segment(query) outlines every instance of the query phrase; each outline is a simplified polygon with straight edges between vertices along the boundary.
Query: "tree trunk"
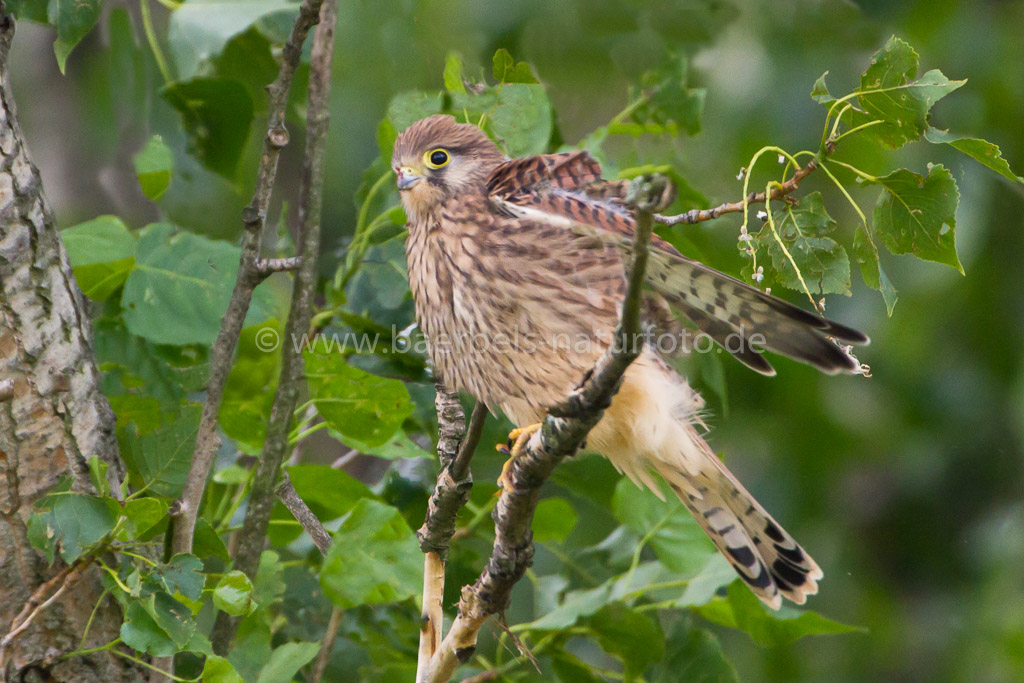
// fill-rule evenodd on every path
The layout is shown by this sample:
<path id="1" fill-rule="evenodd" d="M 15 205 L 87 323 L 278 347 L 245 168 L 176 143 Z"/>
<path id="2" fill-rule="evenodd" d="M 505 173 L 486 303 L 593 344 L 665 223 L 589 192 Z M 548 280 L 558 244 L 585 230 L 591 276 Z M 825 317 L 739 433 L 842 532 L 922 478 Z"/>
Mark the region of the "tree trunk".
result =
<path id="1" fill-rule="evenodd" d="M 90 492 L 88 458 L 95 454 L 108 464 L 116 492 L 122 473 L 114 432 L 114 417 L 108 402 L 99 390 L 89 318 L 43 192 L 39 172 L 31 163 L 18 121 L 9 83 L 8 58 L 15 27 L 0 1 L 0 390 L 0 434 L 0 638 L 9 632 L 13 620 L 36 589 L 62 567 L 48 567 L 45 558 L 30 546 L 26 525 L 34 503 L 64 476 L 70 475 L 75 491 Z M 86 624 L 102 593 L 98 570 L 88 571 L 55 602 L 40 613 L 4 654 L 6 664 L 0 672 L 3 681 L 139 681 L 144 675 L 130 663 L 107 652 L 61 660 L 60 656 L 77 648 Z M 98 606 L 85 647 L 105 644 L 118 636 L 121 612 L 109 596 Z"/>

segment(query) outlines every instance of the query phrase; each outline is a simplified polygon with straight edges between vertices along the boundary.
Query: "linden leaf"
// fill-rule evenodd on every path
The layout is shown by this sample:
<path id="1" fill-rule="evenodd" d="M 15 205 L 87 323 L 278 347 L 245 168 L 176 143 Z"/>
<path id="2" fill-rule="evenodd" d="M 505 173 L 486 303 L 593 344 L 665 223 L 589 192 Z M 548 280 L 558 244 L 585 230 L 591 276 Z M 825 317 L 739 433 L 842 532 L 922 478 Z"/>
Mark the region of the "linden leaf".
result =
<path id="1" fill-rule="evenodd" d="M 899 169 L 874 181 L 884 188 L 875 207 L 873 218 L 874 228 L 882 242 L 894 254 L 910 253 L 922 259 L 947 264 L 965 273 L 956 253 L 955 240 L 956 210 L 959 200 L 958 188 L 950 172 L 941 165 L 932 165 L 926 178 L 905 169 Z"/>

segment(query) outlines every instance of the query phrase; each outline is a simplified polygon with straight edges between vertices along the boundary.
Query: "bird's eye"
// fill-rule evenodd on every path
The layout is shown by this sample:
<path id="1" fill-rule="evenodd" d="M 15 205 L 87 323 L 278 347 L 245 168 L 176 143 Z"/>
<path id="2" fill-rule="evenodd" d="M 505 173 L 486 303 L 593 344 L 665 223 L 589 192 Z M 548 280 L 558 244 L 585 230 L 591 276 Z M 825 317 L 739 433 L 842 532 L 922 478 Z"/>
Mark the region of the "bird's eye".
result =
<path id="1" fill-rule="evenodd" d="M 450 157 L 447 151 L 439 148 L 428 152 L 424 155 L 425 163 L 429 168 L 436 169 L 443 167 L 450 161 Z"/>

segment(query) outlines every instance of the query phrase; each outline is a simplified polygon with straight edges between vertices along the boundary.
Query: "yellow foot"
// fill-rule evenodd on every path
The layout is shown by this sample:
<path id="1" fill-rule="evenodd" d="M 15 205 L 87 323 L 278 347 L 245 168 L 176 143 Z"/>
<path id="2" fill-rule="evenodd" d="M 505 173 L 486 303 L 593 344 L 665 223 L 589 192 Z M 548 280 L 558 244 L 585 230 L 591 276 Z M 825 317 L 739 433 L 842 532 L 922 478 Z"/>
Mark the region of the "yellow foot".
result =
<path id="1" fill-rule="evenodd" d="M 526 427 L 514 429 L 509 433 L 507 443 L 497 445 L 496 450 L 509 456 L 508 460 L 503 464 L 502 470 L 497 482 L 504 492 L 511 491 L 511 483 L 508 477 L 508 472 L 515 458 L 519 456 L 526 443 L 532 435 L 542 427 L 542 423 L 536 423 Z"/>

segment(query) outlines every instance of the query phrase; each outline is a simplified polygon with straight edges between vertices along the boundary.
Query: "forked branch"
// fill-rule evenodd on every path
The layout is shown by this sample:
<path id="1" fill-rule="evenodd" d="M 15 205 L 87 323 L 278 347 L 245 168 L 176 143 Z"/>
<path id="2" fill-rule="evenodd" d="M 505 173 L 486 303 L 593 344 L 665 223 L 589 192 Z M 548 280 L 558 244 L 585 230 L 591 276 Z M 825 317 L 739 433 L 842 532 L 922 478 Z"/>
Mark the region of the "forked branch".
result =
<path id="1" fill-rule="evenodd" d="M 434 683 L 448 681 L 457 667 L 472 656 L 480 629 L 490 616 L 503 612 L 508 605 L 511 590 L 531 564 L 533 555 L 531 524 L 542 484 L 561 461 L 578 450 L 589 432 L 598 422 L 620 386 L 624 372 L 642 351 L 641 305 L 642 287 L 654 217 L 653 197 L 663 197 L 663 179 L 635 180 L 630 189 L 630 203 L 637 208 L 637 226 L 626 294 L 614 343 L 601 357 L 584 383 L 564 401 L 550 410 L 540 431 L 530 439 L 520 456 L 513 461 L 507 475 L 509 487 L 502 495 L 493 512 L 496 536 L 491 556 L 485 569 L 474 584 L 463 588 L 457 617 L 450 630 L 424 667 L 421 662 L 416 681 Z"/>

